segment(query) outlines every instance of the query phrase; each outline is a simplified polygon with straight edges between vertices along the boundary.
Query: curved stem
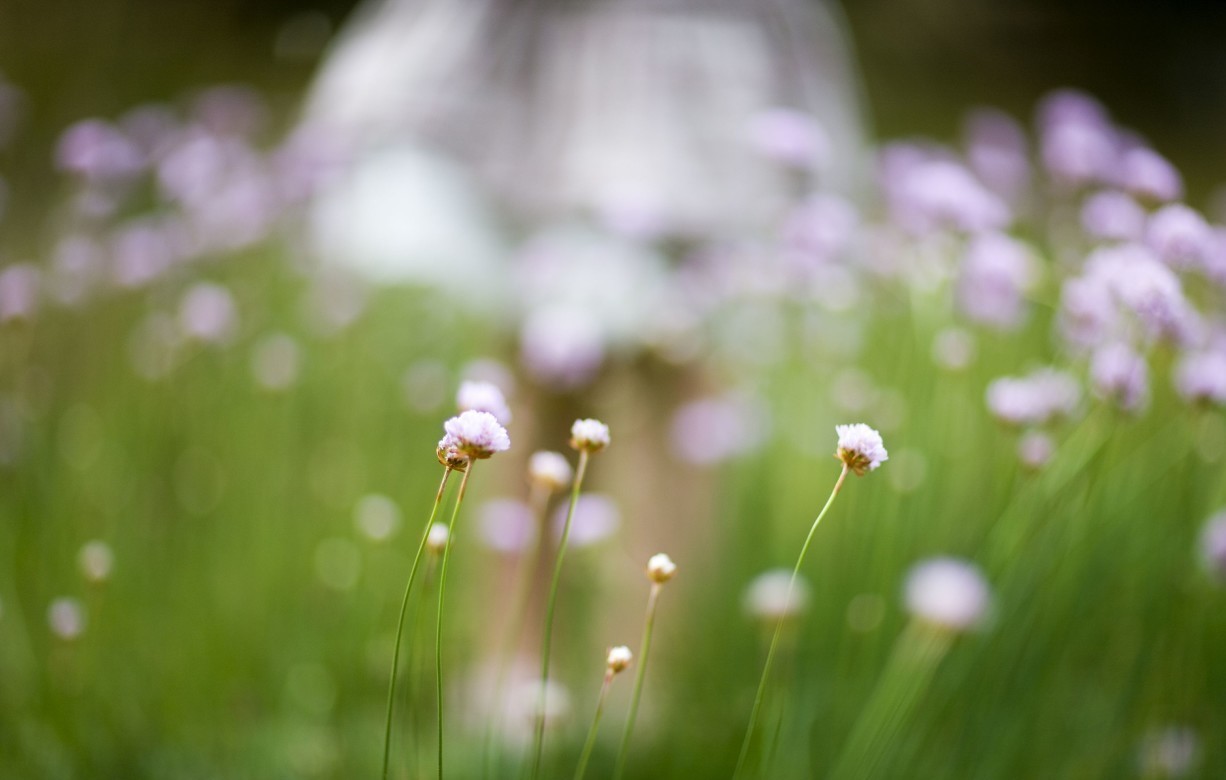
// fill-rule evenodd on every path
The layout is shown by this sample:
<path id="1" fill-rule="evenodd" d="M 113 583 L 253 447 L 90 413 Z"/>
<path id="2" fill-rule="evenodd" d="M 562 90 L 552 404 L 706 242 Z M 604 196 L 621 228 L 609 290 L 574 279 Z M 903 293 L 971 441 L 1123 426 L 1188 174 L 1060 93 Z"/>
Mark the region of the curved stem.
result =
<path id="1" fill-rule="evenodd" d="M 543 740 L 546 715 L 545 711 L 553 621 L 557 592 L 574 513 L 585 473 L 589 454 L 586 450 L 580 450 L 569 506 L 557 554 L 547 604 L 542 651 L 542 658 L 538 717 L 536 728 L 531 779 L 536 780 L 539 774 L 543 750 Z"/>
<path id="2" fill-rule="evenodd" d="M 757 720 L 760 712 L 765 690 L 773 660 L 787 616 L 786 612 L 779 620 L 770 644 L 765 664 L 755 698 L 748 727 L 742 745 L 733 778 L 740 777 L 747 758 Z M 803 545 L 790 579 L 786 598 L 783 604 L 790 605 L 794 586 L 807 550 L 818 526 L 832 504 L 835 497 L 839 492 L 849 471 L 845 463 L 828 499 L 812 525 Z"/>
<path id="3" fill-rule="evenodd" d="M 451 470 L 445 466 L 443 477 L 437 492 L 431 513 L 427 522 L 413 562 L 403 598 L 398 621 L 389 685 L 385 731 L 385 741 L 382 766 L 382 778 L 386 780 L 389 772 L 390 742 L 393 715 L 394 697 L 403 631 L 411 589 L 425 548 L 430 529 L 437 514 Z"/>
<path id="4" fill-rule="evenodd" d="M 650 591 L 646 611 L 643 637 L 639 653 L 634 686 L 629 712 L 623 733 L 613 776 L 614 780 L 618 780 L 623 774 L 628 755 L 629 743 L 636 719 L 639 702 L 644 681 L 653 628 L 656 603 L 662 584 L 653 581 Z"/>
<path id="5" fill-rule="evenodd" d="M 437 737 L 438 743 L 438 778 L 443 779 L 443 747 L 444 739 L 443 716 L 442 631 L 442 623 L 447 567 L 451 547 L 453 542 L 455 522 L 464 497 L 468 480 L 474 468 L 475 460 L 470 459 L 461 482 L 454 507 L 449 521 L 447 542 L 444 547 L 439 576 L 439 585 L 435 648 L 436 662 Z"/>
<path id="6" fill-rule="evenodd" d="M 593 722 L 590 728 L 578 765 L 575 776 L 575 780 L 582 780 L 595 743 L 599 725 L 602 715 L 607 693 L 614 675 L 613 670 L 606 670 L 599 696 Z"/>

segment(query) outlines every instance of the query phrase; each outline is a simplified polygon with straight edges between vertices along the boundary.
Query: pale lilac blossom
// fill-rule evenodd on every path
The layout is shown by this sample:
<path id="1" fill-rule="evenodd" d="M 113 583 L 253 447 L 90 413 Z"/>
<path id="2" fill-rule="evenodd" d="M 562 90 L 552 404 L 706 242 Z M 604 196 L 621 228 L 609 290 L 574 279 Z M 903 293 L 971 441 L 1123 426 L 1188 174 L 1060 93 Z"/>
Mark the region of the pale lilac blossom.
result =
<path id="1" fill-rule="evenodd" d="M 701 465 L 712 464 L 753 451 L 764 442 L 767 431 L 766 411 L 760 405 L 747 398 L 729 396 L 696 400 L 685 404 L 674 413 L 671 426 L 671 439 L 674 451 L 685 461 Z"/>
<path id="2" fill-rule="evenodd" d="M 923 561 L 912 568 L 907 576 L 904 590 L 906 607 L 915 618 L 936 627 L 955 632 L 973 629 L 982 623 L 991 605 L 991 594 L 985 578 L 977 566 L 961 559 L 943 557 Z"/>
<path id="3" fill-rule="evenodd" d="M 185 336 L 205 343 L 220 344 L 229 341 L 236 335 L 238 327 L 238 309 L 233 297 L 227 288 L 216 283 L 201 282 L 192 286 L 182 298 L 179 310 L 179 324 Z"/>
<path id="4" fill-rule="evenodd" d="M 538 451 L 531 456 L 529 462 L 529 476 L 533 484 L 540 485 L 552 493 L 570 487 L 574 474 L 570 463 L 562 454 L 551 451 Z"/>
<path id="5" fill-rule="evenodd" d="M 1200 549 L 1201 557 L 1210 574 L 1220 581 L 1226 584 L 1226 509 L 1222 509 L 1207 520 L 1200 536 Z"/>
<path id="6" fill-rule="evenodd" d="M 621 524 L 621 513 L 615 501 L 609 496 L 598 493 L 585 493 L 580 495 L 575 507 L 569 540 L 570 546 L 578 548 L 591 546 L 610 538 L 617 531 Z M 559 506 L 553 516 L 552 528 L 555 537 L 560 539 L 565 523 L 568 506 Z"/>
<path id="7" fill-rule="evenodd" d="M 78 599 L 70 597 L 61 597 L 53 600 L 48 607 L 47 616 L 48 625 L 55 636 L 64 641 L 71 641 L 77 639 L 84 633 L 86 626 L 86 619 L 84 606 Z"/>
<path id="8" fill-rule="evenodd" d="M 976 109 L 970 113 L 964 127 L 966 158 L 971 168 L 979 179 L 993 191 L 1010 203 L 1018 203 L 1028 188 L 1031 174 L 1026 133 L 1018 122 L 1003 112 L 992 109 Z"/>
<path id="9" fill-rule="evenodd" d="M 1209 225 L 1199 213 L 1183 204 L 1175 203 L 1163 207 L 1150 217 L 1145 234 L 1146 243 L 1164 263 L 1177 270 L 1198 268 L 1204 265 L 1208 256 L 1216 250 L 1215 237 Z"/>
<path id="10" fill-rule="evenodd" d="M 483 503 L 478 512 L 478 527 L 481 538 L 489 548 L 505 554 L 519 554 L 525 552 L 536 542 L 538 522 L 531 508 L 524 502 L 512 499 L 494 499 Z"/>
<path id="11" fill-rule="evenodd" d="M 1148 365 L 1143 357 L 1127 344 L 1120 342 L 1113 342 L 1101 346 L 1094 351 L 1090 366 L 1091 385 L 1096 395 L 1112 401 L 1125 411 L 1137 411 L 1147 403 L 1149 392 Z"/>
<path id="12" fill-rule="evenodd" d="M 522 361 L 528 371 L 541 382 L 565 390 L 583 386 L 592 380 L 605 360 L 606 352 L 605 342 L 599 328 L 591 318 L 569 309 L 555 308 L 532 313 L 523 324 L 520 335 Z"/>
<path id="13" fill-rule="evenodd" d="M 474 410 L 487 412 L 493 415 L 501 425 L 507 425 L 511 422 L 512 414 L 502 390 L 492 382 L 466 380 L 459 385 L 456 400 L 457 408 L 461 411 Z"/>
<path id="14" fill-rule="evenodd" d="M 1187 352 L 1181 357 L 1174 370 L 1174 384 L 1177 393 L 1187 402 L 1226 405 L 1226 350 L 1221 349 Z"/>
<path id="15" fill-rule="evenodd" d="M 1017 455 L 1023 466 L 1031 470 L 1038 470 L 1045 466 L 1054 454 L 1056 447 L 1054 440 L 1046 433 L 1036 430 L 1030 430 L 1022 434 L 1017 443 Z"/>
<path id="16" fill-rule="evenodd" d="M 1183 196 L 1183 181 L 1177 169 L 1165 158 L 1153 150 L 1139 145 L 1124 152 L 1119 162 L 1118 182 L 1121 187 L 1141 197 L 1154 201 L 1165 202 L 1177 200 Z"/>
<path id="17" fill-rule="evenodd" d="M 836 455 L 846 466 L 858 476 L 862 476 L 868 472 L 875 470 L 889 458 L 881 436 L 876 430 L 862 423 L 834 426 L 838 437 Z"/>
<path id="18" fill-rule="evenodd" d="M 445 433 L 452 438 L 452 445 L 471 458 L 478 459 L 490 458 L 493 454 L 509 449 L 510 441 L 506 430 L 493 415 L 487 412 L 470 410 L 448 420 L 444 424 Z"/>
<path id="19" fill-rule="evenodd" d="M 99 119 L 86 119 L 71 126 L 60 136 L 56 150 L 56 162 L 59 168 L 89 180 L 108 181 L 128 179 L 139 173 L 143 164 L 141 152 L 119 129 L 109 122 Z"/>
<path id="20" fill-rule="evenodd" d="M 820 169 L 828 163 L 831 152 L 830 140 L 825 131 L 815 117 L 801 110 L 785 107 L 776 107 L 761 112 L 751 119 L 749 132 L 752 145 L 763 155 L 777 162 L 803 169 Z"/>
<path id="21" fill-rule="evenodd" d="M 1147 215 L 1144 209 L 1129 195 L 1115 190 L 1104 190 L 1089 196 L 1084 203 L 1081 210 L 1081 224 L 1087 235 L 1095 239 L 1107 241 L 1135 241 L 1141 238 L 1146 227 Z"/>
<path id="22" fill-rule="evenodd" d="M 1043 425 L 1059 417 L 1071 416 L 1079 405 L 1081 394 L 1080 386 L 1071 375 L 1051 368 L 1044 368 L 1023 377 L 1003 377 L 990 382 L 986 394 L 987 405 L 992 414 L 1003 422 L 1015 425 Z"/>
<path id="23" fill-rule="evenodd" d="M 1015 329 L 1023 323 L 1027 312 L 1025 295 L 1037 281 L 1038 267 L 1031 251 L 1027 245 L 1005 234 L 987 232 L 972 239 L 965 253 L 960 270 L 957 291 L 958 303 L 964 314 L 973 321 L 1003 330 Z"/>
<path id="24" fill-rule="evenodd" d="M 0 270 L 0 323 L 16 320 L 30 321 L 38 310 L 42 285 L 42 273 L 38 267 L 28 263 L 16 263 Z"/>

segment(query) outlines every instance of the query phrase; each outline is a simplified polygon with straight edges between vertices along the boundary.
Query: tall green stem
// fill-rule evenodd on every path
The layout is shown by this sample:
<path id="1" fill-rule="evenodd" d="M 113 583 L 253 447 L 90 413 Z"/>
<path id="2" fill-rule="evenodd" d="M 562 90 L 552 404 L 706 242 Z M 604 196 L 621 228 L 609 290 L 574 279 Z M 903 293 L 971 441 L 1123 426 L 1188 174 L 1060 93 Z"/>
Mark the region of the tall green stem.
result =
<path id="1" fill-rule="evenodd" d="M 745 764 L 760 711 L 773 660 L 783 628 L 787 618 L 786 612 L 779 620 L 772 638 L 760 682 L 758 687 L 747 730 L 733 776 L 734 780 L 740 776 Z M 790 579 L 785 601 L 785 605 L 790 605 L 793 591 L 803 560 L 818 526 L 832 504 L 835 497 L 839 492 L 849 471 L 848 467 L 845 463 L 828 499 L 812 525 L 802 547 Z"/>
<path id="2" fill-rule="evenodd" d="M 557 554 L 547 603 L 543 641 L 541 650 L 542 656 L 538 719 L 536 724 L 536 728 L 531 779 L 538 780 L 543 750 L 543 740 L 546 714 L 545 712 L 553 621 L 557 592 L 573 518 L 588 460 L 589 454 L 587 450 L 580 450 L 569 506 Z"/>
<path id="3" fill-rule="evenodd" d="M 385 742 L 382 766 L 382 778 L 386 780 L 389 772 L 390 740 L 393 717 L 394 697 L 403 631 L 411 590 L 427 541 L 430 529 L 436 516 L 452 469 L 446 466 L 443 477 L 438 489 L 431 513 L 427 522 L 413 562 L 403 598 L 398 621 L 389 686 L 385 730 Z"/>
<path id="4" fill-rule="evenodd" d="M 578 765 L 575 776 L 575 780 L 582 780 L 594 746 L 607 695 L 614 673 L 611 669 L 607 669 L 602 684 L 593 721 L 588 734 Z"/>
<path id="5" fill-rule="evenodd" d="M 614 780 L 618 780 L 623 774 L 628 756 L 628 749 L 636 718 L 644 680 L 653 628 L 656 604 L 662 585 L 658 582 L 653 582 L 650 589 L 646 612 L 643 636 L 639 653 L 634 685 L 630 707 L 623 733 L 613 776 Z"/>
<path id="6" fill-rule="evenodd" d="M 453 542 L 455 522 L 465 495 L 466 486 L 475 464 L 475 460 L 470 459 L 460 485 L 455 504 L 449 521 L 447 542 L 444 547 L 439 576 L 439 587 L 436 629 L 435 653 L 436 659 L 436 698 L 437 706 L 438 774 L 439 780 L 443 779 L 444 733 L 443 712 L 442 625 L 447 568 L 450 550 Z"/>

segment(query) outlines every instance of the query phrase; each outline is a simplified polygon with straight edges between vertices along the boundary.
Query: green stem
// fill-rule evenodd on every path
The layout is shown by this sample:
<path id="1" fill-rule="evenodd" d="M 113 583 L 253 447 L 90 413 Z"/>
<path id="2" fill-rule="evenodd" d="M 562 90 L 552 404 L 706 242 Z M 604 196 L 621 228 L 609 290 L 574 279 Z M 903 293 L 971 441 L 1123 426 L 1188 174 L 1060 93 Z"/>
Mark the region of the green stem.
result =
<path id="1" fill-rule="evenodd" d="M 650 591 L 646 611 L 644 631 L 639 654 L 634 685 L 630 707 L 623 733 L 613 776 L 614 780 L 618 780 L 623 774 L 628 756 L 628 749 L 636 718 L 644 680 L 653 628 L 656 604 L 662 583 L 653 582 Z"/>
<path id="2" fill-rule="evenodd" d="M 382 766 L 382 778 L 386 780 L 389 772 L 390 742 L 393 715 L 394 697 L 403 631 L 411 590 L 426 544 L 430 529 L 437 514 L 451 470 L 449 467 L 445 467 L 444 474 L 435 498 L 433 507 L 414 558 L 403 598 L 398 621 L 389 686 L 385 730 L 385 742 Z"/>
<path id="3" fill-rule="evenodd" d="M 599 695 L 595 713 L 578 765 L 575 776 L 575 780 L 582 780 L 595 743 L 599 725 L 602 715 L 607 693 L 614 675 L 611 669 L 606 671 Z"/>
<path id="4" fill-rule="evenodd" d="M 461 482 L 454 507 L 449 521 L 447 542 L 444 547 L 439 576 L 439 585 L 435 648 L 436 662 L 437 737 L 438 743 L 438 778 L 443 779 L 443 747 L 444 739 L 443 714 L 442 625 L 447 567 L 451 547 L 453 542 L 455 522 L 464 497 L 468 480 L 474 468 L 475 460 L 470 459 Z"/>
<path id="5" fill-rule="evenodd" d="M 780 618 L 770 644 L 765 664 L 756 695 L 749 722 L 733 777 L 734 779 L 740 777 L 746 761 L 762 703 L 772 663 L 787 616 L 785 612 Z M 785 605 L 790 605 L 793 591 L 803 560 L 818 526 L 832 504 L 835 497 L 839 492 L 849 471 L 845 463 L 828 499 L 812 525 L 800 552 L 789 583 Z"/>
<path id="6" fill-rule="evenodd" d="M 553 621 L 557 592 L 572 522 L 587 464 L 589 454 L 587 450 L 580 450 L 570 501 L 556 559 L 547 603 L 542 651 L 541 674 L 539 700 L 540 709 L 536 726 L 531 779 L 538 780 L 543 750 L 543 741 L 546 716 L 545 712 Z"/>

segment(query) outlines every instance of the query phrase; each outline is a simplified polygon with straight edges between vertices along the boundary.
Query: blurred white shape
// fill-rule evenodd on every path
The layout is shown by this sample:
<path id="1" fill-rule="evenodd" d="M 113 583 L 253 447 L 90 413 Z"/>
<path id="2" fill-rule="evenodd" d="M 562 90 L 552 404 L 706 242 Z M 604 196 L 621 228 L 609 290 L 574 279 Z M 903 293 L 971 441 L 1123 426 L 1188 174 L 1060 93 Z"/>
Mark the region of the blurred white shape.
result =
<path id="1" fill-rule="evenodd" d="M 26 263 L 18 263 L 6 267 L 0 270 L 0 323 L 16 320 L 31 320 L 39 305 L 42 276 L 41 272 L 36 266 Z"/>
<path id="2" fill-rule="evenodd" d="M 566 724 L 572 711 L 570 691 L 561 683 L 551 679 L 544 684 L 539 680 L 528 680 L 519 682 L 513 686 L 507 701 L 508 712 L 511 717 L 507 736 L 517 741 L 525 742 L 530 739 L 537 723 L 543 718 L 545 729 L 556 728 Z"/>
<path id="3" fill-rule="evenodd" d="M 792 571 L 785 569 L 773 569 L 758 575 L 747 587 L 744 597 L 744 607 L 747 613 L 753 617 L 766 621 L 772 621 L 793 617 L 804 611 L 808 605 L 810 594 L 810 586 L 804 578 L 799 576 L 792 583 Z"/>
<path id="4" fill-rule="evenodd" d="M 92 540 L 83 545 L 78 554 L 78 565 L 84 577 L 89 581 L 95 583 L 100 583 L 109 579 L 113 567 L 114 559 L 112 549 L 106 542 L 99 540 Z"/>
<path id="5" fill-rule="evenodd" d="M 461 162 L 516 212 L 534 219 L 626 212 L 626 203 L 639 213 L 630 222 L 683 235 L 738 232 L 764 224 L 790 195 L 795 183 L 775 160 L 819 162 L 823 145 L 835 150 L 822 168 L 822 185 L 836 191 L 854 190 L 863 166 L 864 148 L 856 81 L 841 28 L 825 3 L 790 0 L 773 4 L 687 3 L 653 0 L 552 7 L 523 2 L 424 0 L 385 0 L 371 4 L 347 27 L 319 75 L 304 112 L 308 124 L 325 126 L 374 157 L 405 153 L 405 144 L 436 149 Z M 430 218 L 403 191 L 384 203 L 351 201 L 354 211 L 372 210 L 355 237 L 381 220 L 413 225 Z M 746 127 L 752 125 L 756 143 L 746 143 Z"/>
<path id="6" fill-rule="evenodd" d="M 979 569 L 968 561 L 952 558 L 934 558 L 915 565 L 907 575 L 905 586 L 905 601 L 908 610 L 917 618 L 941 628 L 957 631 L 973 628 L 983 620 L 990 606 L 991 596 L 987 583 Z"/>
<path id="7" fill-rule="evenodd" d="M 368 538 L 377 542 L 386 540 L 397 532 L 401 524 L 401 513 L 397 504 L 387 496 L 379 494 L 368 494 L 359 499 L 354 509 L 354 522 L 359 531 Z"/>
<path id="8" fill-rule="evenodd" d="M 1056 445 L 1053 439 L 1047 434 L 1040 431 L 1028 431 L 1019 438 L 1017 445 L 1017 451 L 1018 457 L 1023 466 L 1032 470 L 1037 470 L 1045 466 L 1054 454 L 1056 449 Z"/>
<path id="9" fill-rule="evenodd" d="M 684 460 L 697 464 L 712 464 L 756 450 L 766 439 L 769 423 L 764 406 L 750 398 L 733 395 L 692 401 L 682 406 L 674 414 L 671 427 L 671 439 L 674 451 Z"/>
<path id="10" fill-rule="evenodd" d="M 531 312 L 525 321 L 520 332 L 521 355 L 525 368 L 540 382 L 560 390 L 570 389 L 582 386 L 594 378 L 605 358 L 605 346 L 597 324 L 584 312 L 572 308 L 552 307 Z"/>
<path id="11" fill-rule="evenodd" d="M 188 289 L 181 301 L 179 311 L 179 323 L 184 335 L 202 342 L 219 344 L 229 341 L 236 333 L 238 326 L 238 310 L 233 297 L 227 288 L 215 283 L 199 282 Z"/>
<path id="12" fill-rule="evenodd" d="M 607 495 L 596 493 L 585 493 L 580 495 L 575 507 L 569 540 L 569 545 L 574 548 L 579 548 L 594 545 L 612 536 L 621 524 L 621 514 L 615 501 Z M 564 527 L 568 508 L 567 504 L 561 504 L 553 515 L 553 528 L 555 537 L 560 538 Z"/>
<path id="13" fill-rule="evenodd" d="M 251 369 L 256 382 L 263 388 L 270 391 L 283 391 L 294 385 L 299 375 L 302 351 L 297 342 L 288 335 L 279 333 L 269 335 L 260 340 L 254 347 L 251 358 Z"/>
<path id="14" fill-rule="evenodd" d="M 1190 727 L 1182 725 L 1171 725 L 1150 731 L 1142 739 L 1139 758 L 1140 770 L 1144 777 L 1173 778 L 1188 777 L 1199 767 L 1201 756 L 1201 747 L 1199 735 Z"/>
<path id="15" fill-rule="evenodd" d="M 1201 558 L 1211 574 L 1220 582 L 1226 583 L 1226 508 L 1212 516 L 1207 520 L 1200 536 L 1200 546 Z"/>
<path id="16" fill-rule="evenodd" d="M 479 512 L 479 529 L 482 540 L 491 548 L 500 552 L 517 554 L 525 551 L 535 542 L 537 535 L 537 521 L 530 507 L 522 501 L 510 499 L 494 499 L 483 504 Z"/>
<path id="17" fill-rule="evenodd" d="M 975 357 L 975 341 L 973 336 L 970 332 L 960 328 L 952 327 L 940 330 L 934 337 L 932 347 L 932 354 L 934 362 L 941 367 L 951 371 L 961 371 L 968 367 Z"/>
<path id="18" fill-rule="evenodd" d="M 460 412 L 469 410 L 484 411 L 493 415 L 501 425 L 508 425 L 512 419 L 512 414 L 502 390 L 499 386 L 492 382 L 466 380 L 461 383 L 457 392 L 456 402 L 457 408 Z"/>
<path id="19" fill-rule="evenodd" d="M 86 618 L 83 606 L 79 600 L 71 597 L 61 597 L 53 600 L 48 607 L 47 619 L 50 630 L 59 638 L 66 641 L 77 639 L 84 631 L 86 627 Z"/>

